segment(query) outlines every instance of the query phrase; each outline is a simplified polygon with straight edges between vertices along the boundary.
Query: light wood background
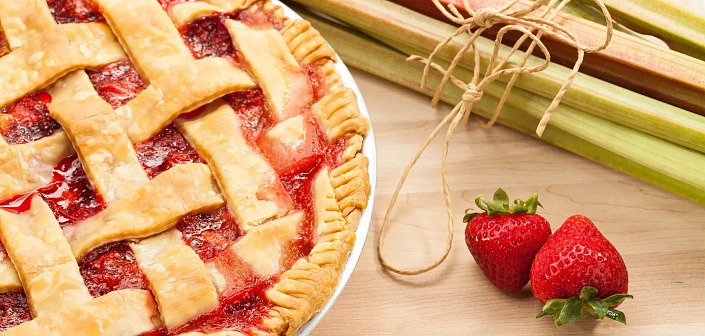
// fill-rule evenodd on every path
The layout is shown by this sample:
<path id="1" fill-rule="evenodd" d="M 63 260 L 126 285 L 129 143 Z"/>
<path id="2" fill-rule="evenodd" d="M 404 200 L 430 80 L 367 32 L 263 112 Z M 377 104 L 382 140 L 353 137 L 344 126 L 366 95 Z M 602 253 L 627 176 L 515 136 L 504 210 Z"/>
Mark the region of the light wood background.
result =
<path id="1" fill-rule="evenodd" d="M 352 70 L 368 105 L 377 140 L 378 186 L 372 225 L 360 261 L 345 290 L 312 335 L 587 335 L 705 335 L 705 207 L 691 202 L 573 154 L 501 126 L 485 130 L 472 123 L 456 132 L 449 157 L 449 170 L 456 223 L 453 249 L 445 263 L 431 272 L 418 276 L 399 276 L 386 272 L 378 261 L 376 251 L 381 221 L 402 170 L 428 134 L 449 110 L 449 106 L 431 109 L 428 98 L 362 72 Z M 528 286 L 519 293 L 507 294 L 492 286 L 477 267 L 464 242 L 462 216 L 478 194 L 491 195 L 497 187 L 504 187 L 512 198 L 526 198 L 537 191 L 545 208 L 541 212 L 549 221 L 554 231 L 572 214 L 580 213 L 590 217 L 623 255 L 630 274 L 630 292 L 636 299 L 626 301 L 619 309 L 627 313 L 627 326 L 608 320 L 601 321 L 585 320 L 554 330 L 550 318 L 534 319 L 542 306 L 533 296 Z M 440 181 L 441 141 L 436 141 L 428 149 L 415 168 L 400 197 L 387 240 L 387 255 L 397 265 L 415 267 L 435 259 L 444 249 L 446 220 Z M 705 14 L 704 0 L 682 0 L 684 5 Z"/>

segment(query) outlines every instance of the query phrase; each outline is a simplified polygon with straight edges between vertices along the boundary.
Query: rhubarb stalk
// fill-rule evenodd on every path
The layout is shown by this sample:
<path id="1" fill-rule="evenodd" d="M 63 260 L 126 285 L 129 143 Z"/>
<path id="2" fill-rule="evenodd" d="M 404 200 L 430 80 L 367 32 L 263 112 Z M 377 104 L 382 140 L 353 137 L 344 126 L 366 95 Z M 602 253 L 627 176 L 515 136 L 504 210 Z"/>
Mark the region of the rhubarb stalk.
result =
<path id="1" fill-rule="evenodd" d="M 656 36 L 662 39 L 673 49 L 705 61 L 705 33 L 703 29 L 705 22 L 704 18 L 681 7 L 668 0 L 604 0 L 605 4 L 613 15 L 620 19 L 626 25 L 639 32 Z M 588 4 L 592 2 L 585 0 L 579 0 Z"/>
<path id="2" fill-rule="evenodd" d="M 567 106 L 561 105 L 541 139 L 695 201 L 705 204 L 705 177 L 701 173 L 705 167 L 705 155 L 672 143 Z M 424 67 L 418 63 L 405 62 L 406 55 L 368 37 L 340 25 L 313 15 L 301 7 L 291 6 L 320 31 L 347 64 L 428 95 L 433 95 L 433 89 L 418 87 Z M 536 124 L 550 102 L 549 99 L 515 88 L 510 95 L 506 106 L 498 120 L 502 124 L 533 136 Z M 485 97 L 474 104 L 474 112 L 487 119 L 493 112 L 504 89 L 503 84 L 495 82 L 487 87 Z M 453 105 L 460 101 L 463 91 L 453 86 L 447 86 L 440 99 Z M 440 76 L 431 73 L 428 84 L 431 88 L 440 83 Z M 458 68 L 456 73 L 462 80 L 469 80 L 473 74 Z"/>

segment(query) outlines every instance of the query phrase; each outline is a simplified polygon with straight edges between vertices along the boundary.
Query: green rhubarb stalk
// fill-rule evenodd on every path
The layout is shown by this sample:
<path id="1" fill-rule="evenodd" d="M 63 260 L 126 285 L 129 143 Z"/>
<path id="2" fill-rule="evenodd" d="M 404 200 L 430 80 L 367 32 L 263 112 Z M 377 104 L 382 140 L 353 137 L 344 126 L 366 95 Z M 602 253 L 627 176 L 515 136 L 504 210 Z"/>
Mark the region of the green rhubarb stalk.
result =
<path id="1" fill-rule="evenodd" d="M 677 5 L 671 0 L 603 0 L 612 15 L 619 21 L 641 33 L 653 35 L 662 39 L 673 49 L 705 61 L 705 17 L 700 16 Z M 594 5 L 594 2 L 586 0 L 579 0 L 587 4 Z"/>
<path id="2" fill-rule="evenodd" d="M 579 73 L 561 103 L 605 119 L 705 153 L 705 117 L 701 116 L 592 77 Z M 429 55 L 438 44 L 455 30 L 453 26 L 428 17 L 387 1 L 377 0 L 294 0 L 312 7 L 336 18 L 406 53 L 416 52 L 420 55 Z M 538 73 L 520 75 L 516 87 L 552 100 L 568 76 L 569 69 L 552 63 L 546 70 Z M 455 56 L 468 37 L 460 36 L 439 52 L 438 58 L 448 60 Z M 494 41 L 480 37 L 476 42 L 482 61 L 484 69 L 494 47 Z M 469 54 L 460 62 L 461 67 L 472 68 L 473 57 Z M 516 52 L 507 64 L 518 64 L 524 56 L 523 52 Z M 539 58 L 531 56 L 525 66 L 533 66 L 543 61 Z M 502 45 L 500 53 L 500 58 L 507 54 L 511 48 Z M 509 77 L 502 77 L 500 81 L 508 81 Z M 697 99 L 705 99 L 704 95 Z"/>
<path id="3" fill-rule="evenodd" d="M 579 2 L 570 2 L 564 7 L 563 12 L 566 14 L 578 17 L 599 24 L 604 25 L 605 21 L 603 14 L 595 8 Z M 631 36 L 653 44 L 653 42 L 644 38 L 643 35 L 636 32 L 616 22 L 613 22 L 613 28 L 617 31 L 624 33 Z"/>
<path id="4" fill-rule="evenodd" d="M 705 169 L 705 155 L 629 128 L 571 108 L 561 107 L 552 120 L 541 139 L 652 184 L 705 205 L 705 177 L 698 173 Z M 314 15 L 300 7 L 292 6 L 319 30 L 347 64 L 430 96 L 434 90 L 418 86 L 424 67 L 418 63 L 406 62 L 406 55 L 360 33 Z M 550 100 L 517 89 L 509 97 L 507 105 L 498 119 L 500 123 L 535 137 L 535 126 Z M 502 92 L 502 84 L 495 83 L 488 86 L 484 98 L 475 103 L 473 112 L 487 119 L 492 114 Z M 448 85 L 440 98 L 451 104 L 457 104 L 461 99 L 463 91 L 454 86 Z M 429 77 L 429 86 L 434 87 L 439 84 L 440 76 L 433 72 Z M 458 76 L 466 81 L 472 73 L 459 68 Z M 594 139 L 594 133 L 599 133 L 602 139 Z"/>

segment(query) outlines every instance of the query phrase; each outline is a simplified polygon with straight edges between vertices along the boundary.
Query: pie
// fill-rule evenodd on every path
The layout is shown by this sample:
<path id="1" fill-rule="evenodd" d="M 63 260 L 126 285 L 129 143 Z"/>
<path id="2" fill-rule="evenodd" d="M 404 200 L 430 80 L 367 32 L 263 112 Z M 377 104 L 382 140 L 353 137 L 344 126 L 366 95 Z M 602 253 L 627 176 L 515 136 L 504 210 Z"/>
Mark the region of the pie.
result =
<path id="1" fill-rule="evenodd" d="M 0 0 L 0 289 L 0 336 L 30 336 L 291 335 L 321 308 L 335 288 L 370 193 L 368 161 L 360 150 L 370 122 L 359 111 L 356 94 L 343 85 L 335 69 L 336 55 L 308 21 L 287 18 L 280 7 L 265 0 Z"/>

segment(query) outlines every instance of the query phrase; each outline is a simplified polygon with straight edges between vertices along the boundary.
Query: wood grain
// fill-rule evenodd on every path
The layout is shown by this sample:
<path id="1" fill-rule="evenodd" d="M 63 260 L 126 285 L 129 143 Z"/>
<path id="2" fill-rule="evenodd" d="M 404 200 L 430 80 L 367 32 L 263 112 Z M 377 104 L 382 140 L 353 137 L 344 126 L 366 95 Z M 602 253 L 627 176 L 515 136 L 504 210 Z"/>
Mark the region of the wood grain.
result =
<path id="1" fill-rule="evenodd" d="M 362 72 L 352 71 L 367 103 L 377 139 L 378 187 L 371 231 L 357 267 L 342 295 L 311 335 L 549 335 L 705 335 L 705 207 L 701 206 L 578 156 L 501 126 L 485 130 L 472 122 L 455 133 L 449 158 L 449 171 L 456 222 L 453 250 L 445 263 L 427 274 L 411 277 L 399 276 L 385 272 L 377 259 L 376 250 L 381 221 L 402 170 L 427 135 L 450 110 L 449 105 L 432 109 L 427 98 Z M 473 198 L 479 194 L 491 195 L 501 185 L 512 197 L 526 198 L 537 191 L 544 208 L 541 212 L 549 221 L 554 231 L 572 214 L 581 213 L 591 218 L 623 255 L 630 274 L 630 293 L 636 296 L 619 307 L 627 316 L 627 326 L 611 321 L 585 320 L 554 330 L 549 318 L 534 319 L 542 306 L 533 296 L 528 286 L 518 293 L 508 294 L 493 287 L 485 278 L 468 251 L 463 238 L 464 225 L 459 222 L 465 209 L 474 205 Z M 436 258 L 444 249 L 446 223 L 439 168 L 442 145 L 440 139 L 430 146 L 413 171 L 395 210 L 386 245 L 389 259 L 399 266 L 421 266 Z M 705 12 L 703 1 L 682 0 L 683 5 Z"/>

